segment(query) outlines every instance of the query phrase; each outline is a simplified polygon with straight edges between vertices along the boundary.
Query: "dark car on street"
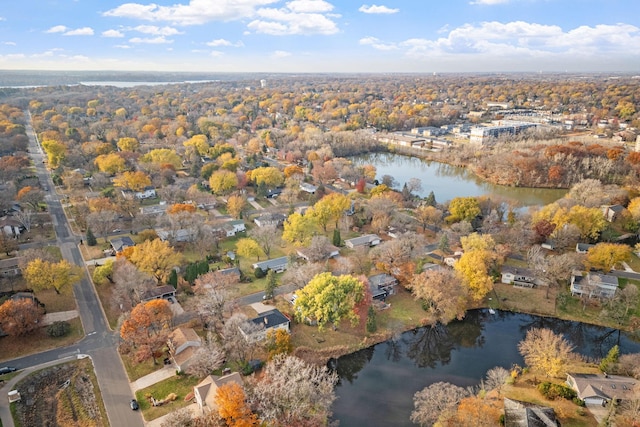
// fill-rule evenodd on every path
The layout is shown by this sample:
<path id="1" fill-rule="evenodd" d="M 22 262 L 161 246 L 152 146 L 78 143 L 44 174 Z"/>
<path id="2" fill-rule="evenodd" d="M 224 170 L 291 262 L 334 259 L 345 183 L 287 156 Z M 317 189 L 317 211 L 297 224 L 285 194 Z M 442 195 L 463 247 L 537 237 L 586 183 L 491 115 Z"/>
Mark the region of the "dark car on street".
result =
<path id="1" fill-rule="evenodd" d="M 14 367 L 7 366 L 3 367 L 0 367 L 0 375 L 9 374 L 7 373 L 15 372 L 17 369 Z"/>
<path id="2" fill-rule="evenodd" d="M 137 403 L 136 399 L 131 399 L 130 404 L 131 409 L 134 410 L 138 410 L 139 408 L 138 401 Z"/>

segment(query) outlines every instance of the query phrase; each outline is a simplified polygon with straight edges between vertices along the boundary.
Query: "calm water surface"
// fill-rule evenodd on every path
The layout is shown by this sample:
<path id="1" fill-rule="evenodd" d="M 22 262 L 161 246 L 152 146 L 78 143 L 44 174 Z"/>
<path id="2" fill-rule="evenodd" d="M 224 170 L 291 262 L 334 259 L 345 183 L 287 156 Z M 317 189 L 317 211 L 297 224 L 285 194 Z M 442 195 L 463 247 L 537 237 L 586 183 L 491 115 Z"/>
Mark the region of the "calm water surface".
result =
<path id="1" fill-rule="evenodd" d="M 499 365 L 508 369 L 515 363 L 524 365 L 516 345 L 523 339 L 530 328 L 537 327 L 549 328 L 562 335 L 577 347 L 575 351 L 586 356 L 599 358 L 604 357 L 612 346 L 618 344 L 622 353 L 640 353 L 640 344 L 617 330 L 550 318 L 498 311 L 493 316 L 484 310 L 469 311 L 463 321 L 453 322 L 446 326 L 427 327 L 404 333 L 397 338 L 340 358 L 337 370 L 341 380 L 336 390 L 338 397 L 334 405 L 334 419 L 339 420 L 341 427 L 413 426 L 409 419 L 413 404 L 412 398 L 414 393 L 435 382 L 444 381 L 461 386 L 476 385 L 489 369 Z"/>
<path id="2" fill-rule="evenodd" d="M 377 168 L 377 178 L 381 179 L 382 175 L 390 175 L 398 182 L 397 189 L 402 189 L 403 185 L 412 178 L 417 178 L 421 180 L 423 189 L 419 194 L 424 197 L 428 195 L 430 191 L 434 192 L 436 199 L 440 204 L 456 197 L 465 197 L 486 195 L 514 200 L 523 206 L 545 205 L 553 202 L 566 195 L 566 190 L 521 188 L 496 185 L 485 182 L 465 168 L 453 166 L 437 162 L 431 162 L 418 158 L 392 153 L 369 153 L 349 158 L 357 165 L 371 164 Z"/>

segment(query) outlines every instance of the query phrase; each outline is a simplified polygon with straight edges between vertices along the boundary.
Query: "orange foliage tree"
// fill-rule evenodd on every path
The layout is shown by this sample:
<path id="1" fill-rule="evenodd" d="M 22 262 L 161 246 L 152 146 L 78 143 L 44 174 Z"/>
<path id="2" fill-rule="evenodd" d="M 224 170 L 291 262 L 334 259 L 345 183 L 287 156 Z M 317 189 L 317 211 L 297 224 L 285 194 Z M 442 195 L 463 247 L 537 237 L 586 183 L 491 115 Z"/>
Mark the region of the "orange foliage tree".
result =
<path id="1" fill-rule="evenodd" d="M 227 426 L 232 427 L 250 427 L 258 425 L 257 415 L 253 413 L 247 404 L 244 390 L 240 385 L 234 382 L 230 382 L 219 387 L 216 394 L 216 402 L 218 406 L 218 412 L 221 418 L 225 421 Z"/>
<path id="2" fill-rule="evenodd" d="M 187 203 L 177 203 L 172 205 L 167 209 L 167 213 L 170 214 L 176 214 L 182 212 L 186 212 L 193 213 L 196 211 L 196 207 L 194 205 Z"/>
<path id="3" fill-rule="evenodd" d="M 22 298 L 24 299 L 14 300 L 10 299 L 4 302 L 0 307 L 0 328 L 5 333 L 11 336 L 18 336 L 25 335 L 39 327 L 39 323 L 43 316 L 43 309 L 33 300 L 29 298 Z"/>

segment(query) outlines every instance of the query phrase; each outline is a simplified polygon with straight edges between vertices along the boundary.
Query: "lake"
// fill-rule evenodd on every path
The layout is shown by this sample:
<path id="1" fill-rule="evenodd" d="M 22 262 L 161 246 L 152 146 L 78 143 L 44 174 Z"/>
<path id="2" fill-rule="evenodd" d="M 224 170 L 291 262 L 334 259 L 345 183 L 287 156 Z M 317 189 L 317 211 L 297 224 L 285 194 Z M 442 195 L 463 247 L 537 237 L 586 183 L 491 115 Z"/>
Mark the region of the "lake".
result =
<path id="1" fill-rule="evenodd" d="M 589 357 L 602 358 L 616 344 L 620 345 L 621 354 L 640 352 L 640 344 L 618 330 L 551 318 L 508 312 L 497 311 L 493 316 L 485 310 L 471 310 L 463 321 L 455 321 L 446 326 L 426 327 L 403 333 L 397 338 L 339 358 L 337 364 L 337 371 L 341 381 L 335 391 L 338 397 L 333 407 L 335 421 L 339 419 L 341 427 L 367 426 L 413 426 L 409 419 L 413 406 L 413 394 L 434 382 L 443 381 L 462 386 L 477 385 L 489 369 L 499 365 L 509 370 L 514 363 L 523 366 L 523 360 L 517 349 L 517 345 L 531 328 L 544 327 L 560 333 L 576 347 L 576 352 Z"/>
<path id="2" fill-rule="evenodd" d="M 522 206 L 536 206 L 549 204 L 563 197 L 567 191 L 562 189 L 545 189 L 514 187 L 495 185 L 484 181 L 465 168 L 394 153 L 378 152 L 349 157 L 355 165 L 371 164 L 377 168 L 377 179 L 381 180 L 383 175 L 390 175 L 398 182 L 396 189 L 401 190 L 403 185 L 412 178 L 419 178 L 422 183 L 422 191 L 418 194 L 424 198 L 432 190 L 438 202 L 442 203 L 457 197 L 463 197 L 487 195 L 509 199 L 517 202 Z"/>

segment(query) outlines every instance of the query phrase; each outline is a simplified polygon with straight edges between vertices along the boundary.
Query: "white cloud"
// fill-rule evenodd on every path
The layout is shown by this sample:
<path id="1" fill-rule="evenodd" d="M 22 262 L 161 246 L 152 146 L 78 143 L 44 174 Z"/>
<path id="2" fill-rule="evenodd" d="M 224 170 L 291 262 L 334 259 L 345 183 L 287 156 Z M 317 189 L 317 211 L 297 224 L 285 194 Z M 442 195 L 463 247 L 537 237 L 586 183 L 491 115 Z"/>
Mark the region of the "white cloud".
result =
<path id="1" fill-rule="evenodd" d="M 334 7 L 333 5 L 323 0 L 294 0 L 286 3 L 286 7 L 291 11 L 297 13 L 317 13 L 330 12 Z"/>
<path id="2" fill-rule="evenodd" d="M 132 29 L 141 33 L 162 36 L 169 36 L 183 34 L 183 33 L 176 29 L 171 27 L 162 27 L 146 25 L 141 25 L 133 28 Z"/>
<path id="3" fill-rule="evenodd" d="M 374 37 L 366 37 L 359 40 L 359 44 L 363 45 L 367 45 L 371 46 L 376 49 L 385 51 L 394 50 L 398 48 L 395 43 L 383 43 L 378 39 Z"/>
<path id="4" fill-rule="evenodd" d="M 82 27 L 84 28 L 80 28 L 73 30 L 69 30 L 62 35 L 67 36 L 83 36 L 92 35 L 94 34 L 94 30 L 92 28 L 88 27 Z"/>
<path id="5" fill-rule="evenodd" d="M 215 50 L 212 50 L 209 54 L 210 56 L 215 57 L 220 57 L 224 55 L 224 52 L 219 51 Z"/>
<path id="6" fill-rule="evenodd" d="M 0 16 L 0 21 L 6 21 L 6 18 Z"/>
<path id="7" fill-rule="evenodd" d="M 292 55 L 292 53 L 287 51 L 277 50 L 278 51 L 274 51 L 272 56 L 276 58 L 283 58 L 288 57 Z"/>
<path id="8" fill-rule="evenodd" d="M 5 43 L 4 41 L 4 45 L 12 46 L 16 46 L 16 43 L 11 41 L 6 41 Z"/>
<path id="9" fill-rule="evenodd" d="M 157 36 L 159 37 L 151 38 L 144 38 L 136 37 L 129 39 L 130 44 L 131 43 L 148 44 L 166 44 L 173 43 L 173 40 L 168 40 L 163 36 Z"/>
<path id="10" fill-rule="evenodd" d="M 45 31 L 47 33 L 63 33 L 67 31 L 68 29 L 66 26 L 62 25 L 58 25 L 53 27 L 52 27 Z"/>
<path id="11" fill-rule="evenodd" d="M 116 30 L 110 29 L 112 30 L 107 30 L 102 32 L 102 36 L 104 37 L 115 38 L 120 38 L 124 37 L 124 32 L 123 34 L 120 30 Z"/>
<path id="12" fill-rule="evenodd" d="M 128 18 L 149 21 L 162 21 L 171 22 L 177 25 L 199 25 L 214 21 L 224 21 L 239 20 L 253 17 L 257 8 L 275 3 L 280 0 L 191 0 L 186 4 L 175 4 L 171 6 L 161 6 L 154 3 L 147 4 L 133 3 L 126 3 L 103 13 L 103 16 Z"/>
<path id="13" fill-rule="evenodd" d="M 124 49 L 129 49 L 132 47 L 129 45 L 120 44 L 118 45 L 114 45 L 115 48 Z"/>
<path id="14" fill-rule="evenodd" d="M 222 46 L 227 47 L 243 47 L 244 45 L 242 41 L 237 41 L 239 42 L 234 43 L 225 39 L 217 39 L 206 43 L 207 46 L 214 47 L 218 47 Z"/>
<path id="15" fill-rule="evenodd" d="M 400 11 L 396 8 L 390 8 L 386 6 L 382 5 L 362 5 L 358 10 L 363 13 L 370 14 L 394 14 Z"/>
<path id="16" fill-rule="evenodd" d="M 260 18 L 250 22 L 247 27 L 257 33 L 262 33 L 272 35 L 301 35 L 320 34 L 327 35 L 334 34 L 338 32 L 337 24 L 325 15 L 318 13 L 298 13 L 285 9 L 263 8 L 257 11 Z"/>

